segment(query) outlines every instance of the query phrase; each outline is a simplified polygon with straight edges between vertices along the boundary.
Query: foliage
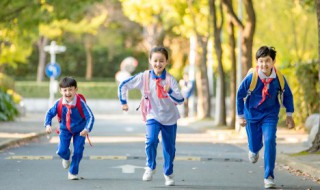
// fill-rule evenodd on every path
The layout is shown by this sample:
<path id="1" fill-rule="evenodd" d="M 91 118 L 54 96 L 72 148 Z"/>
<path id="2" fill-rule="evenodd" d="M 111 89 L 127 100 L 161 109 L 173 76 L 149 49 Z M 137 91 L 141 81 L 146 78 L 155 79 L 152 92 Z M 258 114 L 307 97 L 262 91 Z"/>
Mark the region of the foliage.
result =
<path id="1" fill-rule="evenodd" d="M 300 93 L 300 97 L 297 101 L 296 105 L 297 113 L 299 113 L 299 117 L 304 116 L 304 118 L 308 117 L 310 115 L 319 111 L 318 109 L 320 105 L 319 104 L 318 93 L 320 89 L 319 88 L 318 79 L 317 62 L 312 62 L 310 63 L 304 64 L 300 64 L 297 66 L 296 73 L 297 79 L 299 83 L 300 88 L 298 93 Z"/>
<path id="2" fill-rule="evenodd" d="M 15 117 L 19 115 L 18 110 L 15 103 L 12 98 L 12 96 L 6 93 L 2 90 L 0 90 L 0 121 L 10 121 L 14 120 Z"/>
<path id="3" fill-rule="evenodd" d="M 3 90 L 4 92 L 8 89 L 13 89 L 14 87 L 14 83 L 13 79 L 6 75 L 2 73 L 0 73 L 0 90 Z"/>
<path id="4" fill-rule="evenodd" d="M 87 99 L 117 99 L 118 85 L 116 82 L 79 82 L 78 84 L 79 92 L 85 95 Z M 20 82 L 16 82 L 16 91 L 21 94 L 26 98 L 48 98 L 49 96 L 49 82 L 43 82 L 39 83 L 31 81 L 22 81 Z M 139 91 L 135 90 L 134 91 L 130 91 L 129 96 L 129 98 L 134 99 L 140 99 L 141 95 Z M 57 93 L 55 97 L 60 97 L 59 93 Z"/>
<path id="5" fill-rule="evenodd" d="M 57 20 L 68 19 L 72 21 L 77 21 L 81 19 L 86 7 L 93 2 L 97 2 L 101 0 L 85 0 L 79 1 L 75 0 L 71 0 L 67 3 L 62 0 L 49 1 L 43 0 L 20 0 L 18 1 L 4 0 L 0 2 L 0 48 L 0 68 L 7 65 L 14 67 L 19 63 L 25 62 L 27 57 L 30 55 L 32 48 L 31 44 L 38 39 L 40 25 L 47 24 Z"/>

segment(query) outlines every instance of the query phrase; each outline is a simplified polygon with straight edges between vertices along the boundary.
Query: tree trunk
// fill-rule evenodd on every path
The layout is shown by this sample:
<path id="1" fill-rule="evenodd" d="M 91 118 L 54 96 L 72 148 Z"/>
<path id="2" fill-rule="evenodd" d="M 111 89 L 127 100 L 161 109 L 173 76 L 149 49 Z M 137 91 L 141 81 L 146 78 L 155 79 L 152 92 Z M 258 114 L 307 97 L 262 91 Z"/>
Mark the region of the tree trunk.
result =
<path id="1" fill-rule="evenodd" d="M 231 125 L 234 129 L 235 128 L 236 108 L 236 101 L 235 96 L 236 98 L 236 92 L 237 88 L 236 86 L 237 82 L 236 71 L 237 70 L 236 66 L 236 55 L 235 50 L 236 46 L 236 42 L 234 34 L 234 25 L 232 21 L 232 19 L 230 15 L 230 13 L 228 10 L 228 32 L 229 44 L 231 52 L 231 65 L 232 65 L 231 70 L 231 74 L 230 97 L 230 108 L 231 118 L 230 127 Z M 232 0 L 228 0 L 231 5 L 232 7 Z"/>
<path id="2" fill-rule="evenodd" d="M 253 38 L 255 30 L 255 23 L 256 21 L 254 9 L 252 0 L 243 0 L 247 15 L 246 21 L 246 25 L 244 26 L 240 18 L 236 16 L 232 6 L 228 0 L 222 0 L 223 3 L 226 7 L 232 19 L 232 21 L 243 33 L 241 41 L 241 49 L 242 55 L 241 59 L 242 67 L 242 78 L 246 77 L 247 72 L 252 66 L 252 52 Z M 242 5 L 237 5 L 240 6 Z"/>
<path id="3" fill-rule="evenodd" d="M 318 90 L 319 88 L 320 89 L 320 55 L 320 0 L 315 0 L 317 16 L 318 35 Z M 320 130 L 318 130 L 318 132 L 312 144 L 312 147 L 306 151 L 310 152 L 318 152 L 320 149 Z M 318 95 L 318 99 L 320 100 L 320 90 L 319 89 Z M 319 118 L 319 123 L 318 127 L 320 127 L 320 120 Z M 320 104 L 319 106 L 319 114 L 320 112 Z"/>
<path id="4" fill-rule="evenodd" d="M 197 112 L 197 116 L 199 119 L 208 118 L 210 117 L 211 107 L 211 102 L 209 92 L 209 85 L 207 73 L 207 67 L 206 63 L 207 57 L 207 46 L 208 40 L 207 38 L 203 39 L 199 35 L 197 38 L 202 50 L 200 60 L 196 62 L 197 71 L 196 74 L 196 82 L 198 98 L 197 104 L 198 106 Z"/>
<path id="5" fill-rule="evenodd" d="M 45 53 L 44 48 L 47 44 L 48 40 L 45 36 L 41 36 L 38 41 L 37 43 L 39 54 L 39 60 L 37 70 L 37 78 L 36 80 L 38 83 L 43 81 L 44 77 L 45 66 L 46 56 L 46 51 Z"/>
<path id="6" fill-rule="evenodd" d="M 197 94 L 198 99 L 197 104 L 197 117 L 200 119 L 207 118 L 205 117 L 210 117 L 211 109 L 211 103 L 209 89 L 209 84 L 207 72 L 207 46 L 209 38 L 210 37 L 199 34 L 195 17 L 195 13 L 193 11 L 193 0 L 188 0 L 188 4 L 192 18 L 193 24 L 193 30 L 196 36 L 198 44 L 200 44 L 201 50 L 201 52 L 200 61 L 196 61 L 195 66 L 196 64 L 196 77 L 195 75 L 196 80 Z M 208 33 L 209 35 L 209 30 Z"/>
<path id="7" fill-rule="evenodd" d="M 85 38 L 84 42 L 86 55 L 86 74 L 85 78 L 86 80 L 90 80 L 92 79 L 93 71 L 93 63 L 92 48 L 93 44 L 92 46 L 92 38 L 90 36 L 86 35 Z"/>
<path id="8" fill-rule="evenodd" d="M 246 76 L 247 72 L 252 66 L 252 52 L 253 40 L 255 29 L 255 23 L 256 21 L 254 9 L 253 5 L 252 0 L 244 0 L 244 5 L 247 13 L 246 24 L 243 31 L 242 42 L 242 48 L 241 46 L 242 52 L 242 68 L 243 66 L 242 73 L 242 77 L 244 78 Z"/>
<path id="9" fill-rule="evenodd" d="M 156 24 L 157 23 L 147 26 L 144 27 L 144 43 L 146 47 L 148 50 L 149 52 L 153 47 L 158 46 L 163 46 L 164 36 L 165 38 L 165 32 L 163 28 L 160 24 Z"/>
<path id="10" fill-rule="evenodd" d="M 218 69 L 217 92 L 216 101 L 217 105 L 215 106 L 219 109 L 216 109 L 216 113 L 215 124 L 217 125 L 221 125 L 225 126 L 226 124 L 226 107 L 225 100 L 226 96 L 225 89 L 225 75 L 223 67 L 222 58 L 223 52 L 221 44 L 221 31 L 223 23 L 223 17 L 222 4 L 220 4 L 220 9 L 221 17 L 219 27 L 217 24 L 218 21 L 216 13 L 217 15 L 215 0 L 209 0 L 210 13 L 212 17 L 213 26 L 214 40 L 215 53 L 216 53 L 218 64 Z"/>

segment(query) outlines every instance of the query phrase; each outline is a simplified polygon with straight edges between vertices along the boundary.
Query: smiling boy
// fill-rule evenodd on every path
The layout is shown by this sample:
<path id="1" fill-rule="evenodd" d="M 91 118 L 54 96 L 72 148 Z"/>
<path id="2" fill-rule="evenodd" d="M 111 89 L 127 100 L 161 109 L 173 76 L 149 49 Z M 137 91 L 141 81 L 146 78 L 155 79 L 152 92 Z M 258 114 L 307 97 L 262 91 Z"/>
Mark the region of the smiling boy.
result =
<path id="1" fill-rule="evenodd" d="M 291 91 L 286 80 L 285 80 L 284 90 L 281 92 L 281 88 L 279 79 L 275 65 L 276 52 L 273 47 L 263 46 L 262 45 L 256 53 L 257 66 L 255 70 L 244 78 L 237 92 L 237 113 L 238 121 L 241 126 L 246 128 L 248 140 L 249 155 L 249 161 L 252 163 L 257 163 L 259 156 L 259 152 L 265 145 L 264 154 L 264 188 L 271 188 L 275 187 L 274 178 L 274 171 L 276 155 L 276 135 L 279 111 L 280 111 L 280 103 L 282 103 L 286 109 L 286 124 L 289 128 L 293 128 L 295 124 L 291 114 L 294 112 L 293 97 Z M 249 91 L 254 72 L 257 72 L 258 77 L 255 89 L 253 91 Z M 278 97 L 278 93 L 284 93 L 283 94 L 283 102 L 279 102 Z"/>
<path id="2" fill-rule="evenodd" d="M 77 81 L 71 77 L 65 77 L 59 82 L 60 91 L 62 98 L 56 101 L 53 107 L 48 110 L 46 114 L 44 126 L 46 127 L 46 131 L 49 135 L 52 131 L 51 124 L 52 126 L 52 118 L 58 114 L 58 117 L 61 117 L 59 122 L 60 126 L 59 135 L 60 141 L 56 152 L 62 159 L 62 165 L 64 169 L 69 169 L 68 174 L 68 179 L 73 180 L 79 179 L 78 174 L 80 161 L 81 161 L 83 154 L 85 142 L 85 138 L 92 129 L 94 122 L 94 117 L 92 112 L 86 103 L 77 92 Z M 73 137 L 73 145 L 74 149 L 73 156 L 69 148 L 70 142 Z M 61 116 L 59 116 L 59 106 L 61 110 Z M 70 159 L 72 156 L 72 160 Z"/>

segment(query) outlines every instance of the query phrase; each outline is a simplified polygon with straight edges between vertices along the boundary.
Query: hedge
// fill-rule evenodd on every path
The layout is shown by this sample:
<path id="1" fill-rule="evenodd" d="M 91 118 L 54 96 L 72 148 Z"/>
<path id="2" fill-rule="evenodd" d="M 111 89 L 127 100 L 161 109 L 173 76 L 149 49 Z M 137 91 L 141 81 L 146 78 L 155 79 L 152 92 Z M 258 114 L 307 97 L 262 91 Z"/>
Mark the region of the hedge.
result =
<path id="1" fill-rule="evenodd" d="M 78 82 L 78 92 L 82 94 L 88 99 L 118 99 L 117 94 L 118 84 L 115 82 Z M 48 98 L 49 96 L 49 82 L 42 82 L 38 83 L 33 81 L 17 81 L 15 84 L 15 88 L 16 92 L 17 92 L 25 98 Z M 129 94 L 129 98 L 132 99 L 140 99 L 141 95 L 140 91 L 136 90 L 132 90 Z M 60 97 L 59 92 L 58 91 L 55 95 L 56 97 Z"/>

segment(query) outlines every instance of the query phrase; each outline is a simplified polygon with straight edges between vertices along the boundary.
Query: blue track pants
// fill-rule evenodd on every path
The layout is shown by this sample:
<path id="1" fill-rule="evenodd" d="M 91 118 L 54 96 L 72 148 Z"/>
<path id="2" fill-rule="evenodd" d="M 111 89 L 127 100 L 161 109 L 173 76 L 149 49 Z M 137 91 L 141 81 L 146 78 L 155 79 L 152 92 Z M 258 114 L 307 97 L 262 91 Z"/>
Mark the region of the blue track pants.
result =
<path id="1" fill-rule="evenodd" d="M 77 175 L 79 170 L 79 165 L 81 160 L 83 156 L 84 147 L 85 143 L 85 137 L 80 136 L 80 133 L 72 135 L 69 131 L 60 130 L 60 142 L 56 153 L 63 159 L 68 160 L 70 159 L 70 156 L 72 156 L 71 164 L 70 165 L 69 172 L 74 175 Z M 70 155 L 70 151 L 69 149 L 70 143 L 72 136 L 73 138 L 73 147 L 74 147 L 73 151 L 73 155 Z"/>
<path id="2" fill-rule="evenodd" d="M 264 177 L 265 179 L 269 177 L 270 175 L 273 179 L 274 177 L 274 173 L 276 154 L 276 138 L 277 124 L 277 120 L 275 121 L 266 121 L 258 123 L 248 123 L 246 127 L 247 134 L 248 138 L 248 146 L 250 151 L 254 153 L 258 153 L 260 151 L 264 143 L 265 148 L 264 149 Z"/>
<path id="3" fill-rule="evenodd" d="M 160 131 L 161 131 L 163 152 L 164 160 L 163 171 L 165 175 L 171 175 L 173 172 L 173 163 L 175 156 L 175 146 L 176 136 L 177 124 L 171 125 L 163 125 L 158 122 L 155 120 L 148 120 L 146 124 L 146 147 L 145 147 L 147 159 L 146 160 L 146 165 L 153 170 L 156 168 L 156 164 L 157 148 L 159 141 L 158 136 Z"/>

